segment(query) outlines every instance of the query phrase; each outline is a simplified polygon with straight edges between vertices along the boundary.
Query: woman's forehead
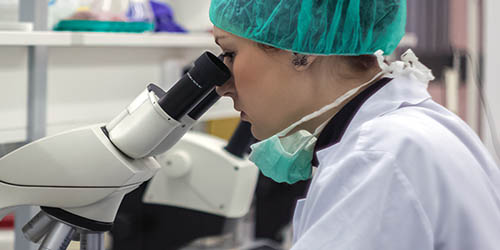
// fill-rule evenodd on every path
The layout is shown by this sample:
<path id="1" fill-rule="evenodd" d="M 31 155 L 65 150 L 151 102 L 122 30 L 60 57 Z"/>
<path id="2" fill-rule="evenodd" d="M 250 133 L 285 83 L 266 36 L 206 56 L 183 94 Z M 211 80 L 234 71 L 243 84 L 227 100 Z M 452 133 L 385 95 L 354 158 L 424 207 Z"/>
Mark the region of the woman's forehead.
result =
<path id="1" fill-rule="evenodd" d="M 221 41 L 225 40 L 228 41 L 237 42 L 250 41 L 250 40 L 243 38 L 214 26 L 213 32 L 214 38 L 217 40 L 215 41 L 221 40 Z"/>
<path id="2" fill-rule="evenodd" d="M 214 36 L 219 37 L 223 37 L 234 36 L 234 35 L 230 33 L 215 26 L 214 26 L 213 30 Z"/>

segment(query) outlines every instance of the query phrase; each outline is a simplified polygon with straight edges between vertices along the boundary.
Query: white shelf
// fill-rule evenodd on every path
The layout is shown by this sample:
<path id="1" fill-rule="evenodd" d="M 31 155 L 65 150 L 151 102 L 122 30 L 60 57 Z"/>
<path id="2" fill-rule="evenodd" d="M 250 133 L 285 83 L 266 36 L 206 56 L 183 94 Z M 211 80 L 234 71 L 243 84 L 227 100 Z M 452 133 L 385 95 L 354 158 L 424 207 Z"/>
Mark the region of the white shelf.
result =
<path id="1" fill-rule="evenodd" d="M 171 33 L 145 33 L 141 34 L 131 33 L 98 33 L 66 32 L 41 32 L 37 31 L 33 32 L 0 31 L 0 46 L 28 46 L 32 45 L 55 46 L 77 46 L 100 47 L 104 46 L 123 47 L 158 47 L 181 48 L 199 48 L 216 47 L 212 35 L 208 33 L 175 34 Z"/>
<path id="2" fill-rule="evenodd" d="M 57 46 L 70 46 L 72 38 L 71 33 L 67 32 L 33 32 L 11 31 L 0 31 L 0 46 L 25 46 L 34 45 Z"/>
<path id="3" fill-rule="evenodd" d="M 77 46 L 113 46 L 136 47 L 180 47 L 185 48 L 216 47 L 213 36 L 210 34 L 203 33 L 193 34 L 177 34 L 167 33 L 139 34 L 117 33 L 76 33 L 72 33 L 72 45 Z"/>

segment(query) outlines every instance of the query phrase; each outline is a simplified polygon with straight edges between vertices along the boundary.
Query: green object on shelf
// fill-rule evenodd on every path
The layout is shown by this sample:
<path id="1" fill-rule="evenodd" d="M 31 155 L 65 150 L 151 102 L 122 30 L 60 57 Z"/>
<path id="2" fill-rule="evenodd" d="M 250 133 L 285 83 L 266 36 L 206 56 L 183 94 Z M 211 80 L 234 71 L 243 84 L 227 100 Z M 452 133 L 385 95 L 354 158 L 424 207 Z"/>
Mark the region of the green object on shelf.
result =
<path id="1" fill-rule="evenodd" d="M 130 22 L 108 21 L 86 20 L 61 20 L 54 28 L 55 31 L 77 31 L 86 32 L 84 31 L 93 32 L 126 32 L 139 33 L 154 30 L 154 24 L 146 22 Z"/>

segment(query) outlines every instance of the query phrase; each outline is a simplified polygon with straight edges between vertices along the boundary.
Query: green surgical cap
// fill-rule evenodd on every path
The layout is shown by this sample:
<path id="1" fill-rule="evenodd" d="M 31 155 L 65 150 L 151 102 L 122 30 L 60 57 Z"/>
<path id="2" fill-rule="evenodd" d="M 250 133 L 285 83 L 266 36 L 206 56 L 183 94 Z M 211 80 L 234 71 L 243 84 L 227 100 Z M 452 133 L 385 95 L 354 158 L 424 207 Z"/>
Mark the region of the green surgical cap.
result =
<path id="1" fill-rule="evenodd" d="M 406 0 L 212 0 L 210 8 L 210 19 L 216 27 L 241 37 L 282 49 L 304 54 L 333 55 L 357 55 L 372 54 L 378 50 L 383 50 L 385 54 L 391 54 L 397 46 L 405 33 L 406 15 Z"/>

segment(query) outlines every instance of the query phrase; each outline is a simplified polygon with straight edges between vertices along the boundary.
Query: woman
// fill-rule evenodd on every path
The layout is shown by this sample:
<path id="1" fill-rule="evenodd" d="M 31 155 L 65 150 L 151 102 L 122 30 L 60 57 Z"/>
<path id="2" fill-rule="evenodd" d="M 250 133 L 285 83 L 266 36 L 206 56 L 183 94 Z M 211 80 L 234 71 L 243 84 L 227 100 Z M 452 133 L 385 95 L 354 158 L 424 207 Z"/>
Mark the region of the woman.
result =
<path id="1" fill-rule="evenodd" d="M 409 50 L 401 60 L 387 65 L 381 54 L 391 54 L 404 34 L 406 14 L 406 1 L 400 0 L 212 0 L 210 14 L 214 27 L 214 38 L 224 52 L 224 60 L 233 72 L 232 81 L 217 89 L 219 94 L 233 98 L 236 111 L 241 111 L 241 119 L 251 122 L 253 135 L 262 141 L 254 145 L 250 159 L 255 162 L 263 174 L 279 182 L 291 183 L 310 178 L 313 166 L 317 167 L 305 200 L 298 201 L 293 221 L 294 241 L 293 249 L 382 249 L 386 250 L 469 249 L 500 249 L 500 172 L 475 133 L 455 115 L 431 100 L 426 88 L 433 75 Z"/>

